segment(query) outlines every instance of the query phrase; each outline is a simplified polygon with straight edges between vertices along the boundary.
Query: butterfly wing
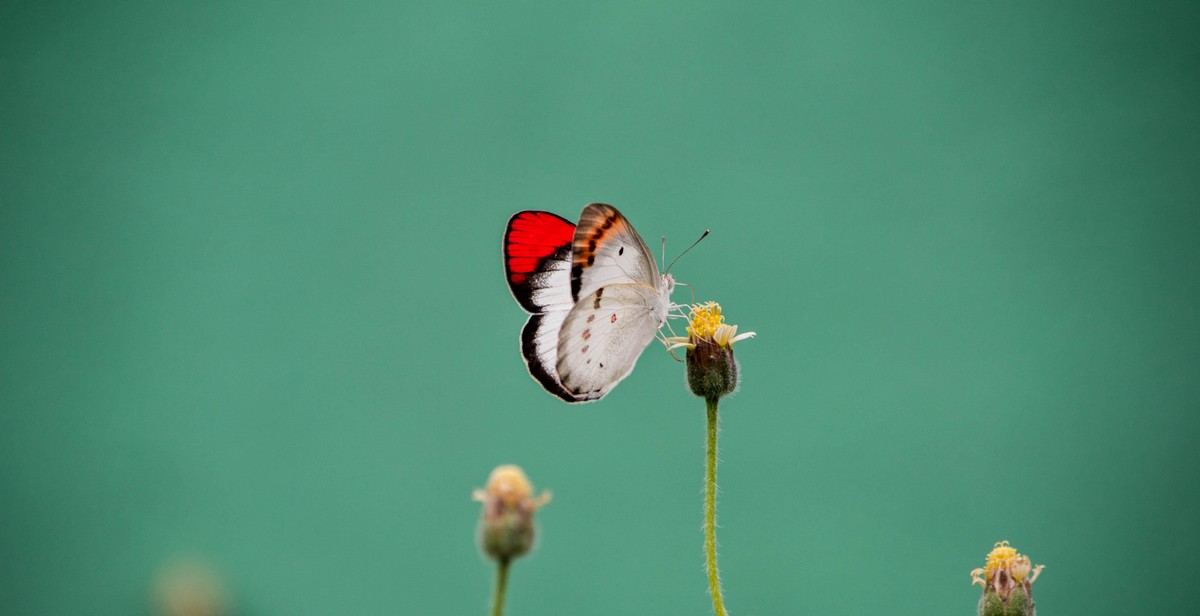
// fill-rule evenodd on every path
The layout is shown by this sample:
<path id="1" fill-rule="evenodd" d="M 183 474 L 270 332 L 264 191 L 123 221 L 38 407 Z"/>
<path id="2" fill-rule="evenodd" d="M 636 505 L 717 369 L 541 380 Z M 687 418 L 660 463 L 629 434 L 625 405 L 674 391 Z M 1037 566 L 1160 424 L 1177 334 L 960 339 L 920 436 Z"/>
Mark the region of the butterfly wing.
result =
<path id="1" fill-rule="evenodd" d="M 556 369 L 562 386 L 568 393 L 582 400 L 595 400 L 604 396 L 631 372 L 644 348 L 653 340 L 666 315 L 667 302 L 659 290 L 659 272 L 653 256 L 645 242 L 625 217 L 611 205 L 594 203 L 584 207 L 572 241 L 571 292 L 576 303 L 560 328 Z"/>
<path id="2" fill-rule="evenodd" d="M 570 292 L 569 276 L 571 251 L 575 233 L 575 224 L 553 213 L 541 211 L 522 211 L 512 216 L 508 222 L 503 241 L 503 251 L 506 279 L 515 299 L 527 312 L 538 314 L 557 309 L 568 310 L 575 304 Z"/>
<path id="3" fill-rule="evenodd" d="M 576 398 L 565 390 L 559 380 L 556 369 L 559 335 L 562 324 L 575 303 L 570 292 L 571 249 L 576 226 L 560 216 L 544 211 L 522 211 L 510 217 L 503 239 L 503 255 L 506 279 L 513 296 L 523 309 L 532 314 L 521 332 L 522 354 L 531 375 L 549 392 L 568 402 L 577 402 Z"/>
<path id="4" fill-rule="evenodd" d="M 645 284 L 611 284 L 597 289 L 576 303 L 561 325 L 558 342 L 556 369 L 561 387 L 578 401 L 597 400 L 605 395 L 632 371 L 641 353 L 654 337 L 665 317 L 666 308 L 657 290 Z"/>
<path id="5" fill-rule="evenodd" d="M 624 216 L 613 206 L 594 202 L 584 208 L 573 235 L 570 280 L 572 297 L 577 301 L 592 294 L 597 289 L 613 284 L 640 283 L 656 289 L 659 283 L 658 269 L 652 254 L 644 241 Z"/>

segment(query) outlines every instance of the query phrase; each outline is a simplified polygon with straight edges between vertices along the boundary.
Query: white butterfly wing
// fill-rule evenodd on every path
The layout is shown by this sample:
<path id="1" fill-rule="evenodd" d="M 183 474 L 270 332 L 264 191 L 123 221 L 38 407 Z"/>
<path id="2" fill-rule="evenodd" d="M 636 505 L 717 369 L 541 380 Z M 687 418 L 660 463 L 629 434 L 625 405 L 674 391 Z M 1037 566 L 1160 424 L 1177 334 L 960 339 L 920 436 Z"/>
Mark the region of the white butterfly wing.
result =
<path id="1" fill-rule="evenodd" d="M 605 395 L 631 372 L 643 350 L 654 338 L 665 317 L 667 307 L 656 288 L 642 284 L 611 284 L 597 289 L 581 299 L 567 315 L 559 330 L 556 367 L 560 384 L 565 391 L 579 401 L 597 400 Z"/>
<path id="2" fill-rule="evenodd" d="M 598 289 L 615 284 L 640 283 L 655 288 L 659 285 L 659 272 L 652 254 L 644 241 L 624 216 L 611 205 L 594 203 L 585 207 L 576 226 L 572 244 L 571 293 L 577 301 L 590 295 Z"/>

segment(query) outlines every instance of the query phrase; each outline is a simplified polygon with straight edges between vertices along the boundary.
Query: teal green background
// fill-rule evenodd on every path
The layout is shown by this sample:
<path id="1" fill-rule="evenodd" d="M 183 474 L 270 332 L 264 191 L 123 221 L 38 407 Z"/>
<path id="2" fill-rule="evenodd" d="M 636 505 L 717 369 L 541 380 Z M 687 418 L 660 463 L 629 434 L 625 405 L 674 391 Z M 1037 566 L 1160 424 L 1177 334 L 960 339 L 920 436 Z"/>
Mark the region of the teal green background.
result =
<path id="1" fill-rule="evenodd" d="M 710 614 L 701 549 L 703 404 L 685 392 L 681 366 L 652 344 L 631 376 L 601 403 L 569 408 L 528 378 L 516 347 L 523 315 L 501 277 L 500 234 L 513 211 L 544 208 L 573 218 L 589 200 L 617 204 L 653 246 L 664 233 L 674 254 L 707 227 L 714 233 L 672 271 L 758 338 L 738 345 L 744 384 L 723 406 L 720 535 L 727 601 L 733 614 L 971 614 L 979 594 L 967 575 L 1002 538 L 1047 567 L 1034 589 L 1043 615 L 1188 612 L 1200 542 L 1200 321 L 1200 44 L 1200 12 L 1194 3 L 575 3 L 9 2 L 0 7 L 0 605 L 5 614 L 147 614 L 150 582 L 162 563 L 186 554 L 212 562 L 236 599 L 236 614 L 485 614 L 493 573 L 474 545 L 478 506 L 468 498 L 497 463 L 519 463 L 555 501 L 540 513 L 541 546 L 513 569 L 509 614 Z"/>

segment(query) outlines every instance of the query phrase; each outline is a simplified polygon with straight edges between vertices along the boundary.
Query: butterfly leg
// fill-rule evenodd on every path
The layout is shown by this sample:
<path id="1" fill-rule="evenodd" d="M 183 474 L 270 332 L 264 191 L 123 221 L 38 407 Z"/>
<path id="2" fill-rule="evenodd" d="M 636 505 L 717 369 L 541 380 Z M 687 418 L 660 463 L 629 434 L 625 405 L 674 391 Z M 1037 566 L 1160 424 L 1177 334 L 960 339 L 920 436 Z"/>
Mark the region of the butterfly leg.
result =
<path id="1" fill-rule="evenodd" d="M 678 318 L 682 316 L 686 318 L 685 315 L 672 315 L 668 314 L 668 319 L 663 323 L 671 334 L 671 337 L 680 337 L 674 331 L 669 319 L 672 318 Z"/>
<path id="2" fill-rule="evenodd" d="M 656 333 L 656 338 L 662 343 L 670 355 L 678 362 L 683 363 L 684 360 L 679 357 L 675 354 L 675 348 L 677 348 L 680 339 L 676 336 L 674 340 L 664 335 L 660 332 Z"/>

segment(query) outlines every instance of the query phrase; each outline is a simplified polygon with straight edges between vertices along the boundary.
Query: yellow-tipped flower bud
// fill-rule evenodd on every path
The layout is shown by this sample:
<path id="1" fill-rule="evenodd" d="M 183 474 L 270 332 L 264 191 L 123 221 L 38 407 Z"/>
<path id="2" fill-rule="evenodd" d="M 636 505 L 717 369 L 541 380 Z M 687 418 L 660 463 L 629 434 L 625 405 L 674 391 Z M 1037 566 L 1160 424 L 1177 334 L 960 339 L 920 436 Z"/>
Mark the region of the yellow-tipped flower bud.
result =
<path id="1" fill-rule="evenodd" d="M 502 465 L 493 470 L 484 489 L 475 491 L 473 497 L 483 504 L 479 533 L 481 548 L 491 558 L 501 563 L 506 563 L 528 552 L 533 546 L 535 535 L 533 516 L 538 509 L 550 501 L 550 492 L 543 492 L 539 497 L 533 497 L 533 486 L 521 468 L 515 465 Z"/>
<path id="2" fill-rule="evenodd" d="M 754 332 L 737 335 L 737 325 L 725 324 L 720 305 L 714 301 L 692 306 L 687 329 L 689 337 L 668 338 L 669 349 L 686 348 L 687 380 L 689 389 L 696 395 L 709 400 L 716 400 L 736 390 L 739 380 L 738 363 L 734 360 L 733 346 L 736 342 L 755 336 Z"/>
<path id="3" fill-rule="evenodd" d="M 1020 554 L 1005 541 L 997 542 L 992 551 L 987 555 L 984 567 L 973 570 L 971 574 L 973 584 L 979 583 L 984 589 L 978 607 L 978 616 L 1035 616 L 1035 606 L 1031 592 L 1031 585 L 1037 578 L 1045 565 L 1033 566 L 1029 558 Z"/>

